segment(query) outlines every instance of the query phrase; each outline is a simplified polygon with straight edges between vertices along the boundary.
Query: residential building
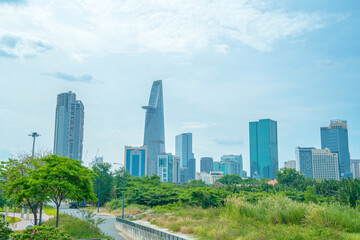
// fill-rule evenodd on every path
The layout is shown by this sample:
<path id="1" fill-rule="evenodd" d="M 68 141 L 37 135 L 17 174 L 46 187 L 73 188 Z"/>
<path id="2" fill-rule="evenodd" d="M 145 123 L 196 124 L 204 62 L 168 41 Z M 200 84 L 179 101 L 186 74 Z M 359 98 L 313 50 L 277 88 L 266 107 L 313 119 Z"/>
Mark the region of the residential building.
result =
<path id="1" fill-rule="evenodd" d="M 350 166 L 350 157 L 348 140 L 348 136 L 347 121 L 343 120 L 335 119 L 337 120 L 331 120 L 329 127 L 320 127 L 321 133 L 321 148 L 323 149 L 327 148 L 333 153 L 337 153 L 339 158 L 339 166 L 340 178 L 347 177 L 352 177 Z"/>
<path id="2" fill-rule="evenodd" d="M 205 182 L 206 184 L 210 184 L 210 171 L 209 173 L 204 171 L 205 172 L 196 172 L 195 180 L 201 180 Z"/>
<path id="3" fill-rule="evenodd" d="M 304 173 L 305 176 L 313 178 L 312 159 L 312 150 L 316 148 L 310 147 L 298 147 L 295 149 L 296 163 L 296 170 Z"/>
<path id="4" fill-rule="evenodd" d="M 57 96 L 57 100 L 55 122 L 54 147 L 54 154 L 67 157 L 81 161 L 82 159 L 83 143 L 84 121 L 84 107 L 81 101 L 76 99 L 76 94 L 70 91 L 66 93 L 62 93 Z"/>
<path id="5" fill-rule="evenodd" d="M 165 142 L 164 119 L 163 101 L 162 80 L 157 80 L 159 81 L 154 81 L 152 86 L 148 105 L 141 107 L 146 110 L 145 126 L 144 135 L 144 143 L 143 145 L 147 147 L 147 175 L 157 174 L 157 163 L 158 157 L 161 153 L 165 153 Z"/>
<path id="6" fill-rule="evenodd" d="M 176 183 L 180 183 L 180 159 L 170 153 L 166 154 L 162 154 L 158 156 L 158 177 L 159 175 L 161 181 L 165 182 Z"/>
<path id="7" fill-rule="evenodd" d="M 182 168 L 186 168 L 188 169 L 187 174 L 188 172 L 187 180 L 191 180 L 195 179 L 196 163 L 193 152 L 192 151 L 192 133 L 183 133 L 181 134 L 176 136 L 175 139 L 175 156 L 179 157 L 180 158 L 181 166 Z"/>
<path id="8" fill-rule="evenodd" d="M 338 160 L 338 153 L 333 153 L 328 149 L 312 149 L 312 163 L 313 175 L 313 179 L 317 180 L 318 179 L 335 179 L 339 180 L 340 178 Z"/>
<path id="9" fill-rule="evenodd" d="M 210 173 L 210 171 L 213 171 L 213 158 L 211 157 L 202 157 L 200 160 L 200 172 L 205 172 Z"/>
<path id="10" fill-rule="evenodd" d="M 124 159 L 125 167 L 126 171 L 130 173 L 131 175 L 136 176 L 142 177 L 146 175 L 147 175 L 147 148 L 146 146 L 136 147 L 129 146 L 125 146 L 125 155 Z"/>
<path id="11" fill-rule="evenodd" d="M 229 174 L 235 174 L 240 176 L 242 175 L 243 167 L 243 160 L 242 155 L 223 155 L 221 158 L 220 165 L 223 165 L 224 175 Z"/>
<path id="12" fill-rule="evenodd" d="M 277 122 L 273 120 L 269 119 L 261 119 L 261 120 L 249 123 L 250 154 L 250 175 L 251 177 L 275 179 L 276 175 L 275 171 L 278 170 L 278 147 L 277 126 Z"/>
<path id="13" fill-rule="evenodd" d="M 354 179 L 356 178 L 360 178 L 360 159 L 351 159 L 351 171 Z"/>
<path id="14" fill-rule="evenodd" d="M 291 160 L 284 162 L 284 168 L 286 168 L 295 169 L 296 171 L 296 161 L 294 160 Z"/>

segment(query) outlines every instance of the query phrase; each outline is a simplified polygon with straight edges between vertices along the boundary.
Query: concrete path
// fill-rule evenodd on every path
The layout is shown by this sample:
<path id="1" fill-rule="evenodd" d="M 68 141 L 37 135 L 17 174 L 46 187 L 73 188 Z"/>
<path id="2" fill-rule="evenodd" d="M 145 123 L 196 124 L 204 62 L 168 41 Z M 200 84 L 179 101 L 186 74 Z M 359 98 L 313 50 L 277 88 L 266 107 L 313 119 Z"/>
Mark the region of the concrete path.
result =
<path id="1" fill-rule="evenodd" d="M 26 220 L 26 215 L 25 213 L 23 218 L 21 218 L 21 213 L 10 213 L 9 212 L 8 217 L 14 217 L 22 219 L 22 221 L 11 224 L 10 225 L 9 227 L 15 231 L 27 229 L 25 228 L 30 225 L 33 226 L 34 224 L 34 220 L 33 222 L 34 217 L 33 214 L 30 214 L 29 216 L 29 220 Z M 47 215 L 43 210 L 42 215 L 42 221 L 44 222 L 55 216 L 51 216 Z M 39 213 L 37 216 L 39 217 Z M 4 213 L 3 211 L 2 213 Z"/>

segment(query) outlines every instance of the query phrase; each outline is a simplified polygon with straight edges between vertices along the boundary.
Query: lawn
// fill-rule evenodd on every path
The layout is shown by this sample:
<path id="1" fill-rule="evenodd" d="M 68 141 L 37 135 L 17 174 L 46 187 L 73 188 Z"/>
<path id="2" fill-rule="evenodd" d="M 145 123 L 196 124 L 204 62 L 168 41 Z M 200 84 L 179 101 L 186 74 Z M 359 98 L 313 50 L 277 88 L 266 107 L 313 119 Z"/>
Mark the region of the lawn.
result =
<path id="1" fill-rule="evenodd" d="M 45 206 L 44 204 L 43 206 L 43 210 L 47 215 L 52 216 L 56 215 L 56 209 L 52 207 L 49 205 Z"/>

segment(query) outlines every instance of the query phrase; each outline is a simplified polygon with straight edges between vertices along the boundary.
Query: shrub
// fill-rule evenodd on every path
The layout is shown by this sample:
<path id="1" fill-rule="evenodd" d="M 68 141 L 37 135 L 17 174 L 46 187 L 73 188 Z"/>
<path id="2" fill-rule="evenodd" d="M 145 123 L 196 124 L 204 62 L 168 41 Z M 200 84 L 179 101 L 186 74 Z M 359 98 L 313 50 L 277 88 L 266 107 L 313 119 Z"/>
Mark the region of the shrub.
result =
<path id="1" fill-rule="evenodd" d="M 12 239 L 15 240 L 23 240 L 27 239 L 38 240 L 48 240 L 52 239 L 61 240 L 71 240 L 71 239 L 70 235 L 66 233 L 61 230 L 54 227 L 40 226 L 34 226 L 34 227 L 26 229 L 24 231 L 11 234 Z"/>
<path id="2" fill-rule="evenodd" d="M 8 239 L 10 235 L 13 231 L 9 227 L 8 228 L 9 224 L 8 222 L 0 222 L 0 239 Z"/>

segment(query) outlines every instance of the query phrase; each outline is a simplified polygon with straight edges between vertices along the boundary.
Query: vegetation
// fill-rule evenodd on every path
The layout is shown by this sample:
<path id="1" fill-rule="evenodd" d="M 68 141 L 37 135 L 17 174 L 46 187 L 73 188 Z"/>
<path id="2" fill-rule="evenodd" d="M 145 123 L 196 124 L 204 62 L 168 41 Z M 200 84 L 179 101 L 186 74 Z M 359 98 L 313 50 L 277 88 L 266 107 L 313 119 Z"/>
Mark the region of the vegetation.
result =
<path id="1" fill-rule="evenodd" d="M 0 239 L 8 239 L 10 235 L 13 231 L 13 230 L 9 228 L 9 223 L 7 222 L 0 222 Z"/>
<path id="2" fill-rule="evenodd" d="M 24 231 L 13 233 L 11 236 L 13 240 L 26 240 L 24 239 L 41 240 L 55 239 L 60 240 L 71 240 L 71 239 L 70 235 L 60 229 L 54 228 L 56 227 L 40 226 L 34 226 L 34 227 L 26 229 Z"/>
<path id="3" fill-rule="evenodd" d="M 70 235 L 72 239 L 106 239 L 113 240 L 110 236 L 105 235 L 99 228 L 98 225 L 104 220 L 95 220 L 91 214 L 92 213 L 83 213 L 83 219 L 80 219 L 67 214 L 60 214 L 59 219 L 59 228 Z M 56 220 L 57 219 L 53 218 L 43 223 L 43 226 L 56 226 Z"/>
<path id="4" fill-rule="evenodd" d="M 56 209 L 49 205 L 45 206 L 44 205 L 43 209 L 46 214 L 50 216 L 56 215 L 57 211 Z"/>

